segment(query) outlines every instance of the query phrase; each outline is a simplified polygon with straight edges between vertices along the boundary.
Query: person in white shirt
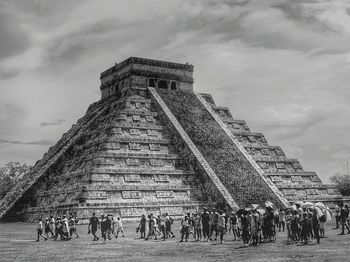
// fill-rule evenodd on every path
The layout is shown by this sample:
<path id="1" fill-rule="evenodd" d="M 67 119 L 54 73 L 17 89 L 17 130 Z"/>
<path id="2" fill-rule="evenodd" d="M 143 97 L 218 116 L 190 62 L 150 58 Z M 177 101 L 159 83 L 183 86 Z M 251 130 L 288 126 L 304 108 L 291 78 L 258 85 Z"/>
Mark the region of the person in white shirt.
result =
<path id="1" fill-rule="evenodd" d="M 223 242 L 223 237 L 226 232 L 226 222 L 225 220 L 226 214 L 220 210 L 218 211 L 217 224 L 217 232 L 220 236 L 220 242 L 221 244 L 225 242 Z"/>
<path id="2" fill-rule="evenodd" d="M 47 238 L 42 235 L 43 231 L 43 223 L 41 218 L 39 218 L 39 221 L 36 229 L 37 233 L 37 240 L 35 241 L 39 242 L 40 238 L 41 237 L 45 239 L 46 242 Z"/>
<path id="3" fill-rule="evenodd" d="M 118 236 L 119 232 L 123 233 L 122 234 L 122 237 L 125 237 L 123 229 L 123 226 L 122 221 L 120 217 L 117 217 L 117 220 L 115 221 L 113 230 L 116 234 L 116 239 Z"/>

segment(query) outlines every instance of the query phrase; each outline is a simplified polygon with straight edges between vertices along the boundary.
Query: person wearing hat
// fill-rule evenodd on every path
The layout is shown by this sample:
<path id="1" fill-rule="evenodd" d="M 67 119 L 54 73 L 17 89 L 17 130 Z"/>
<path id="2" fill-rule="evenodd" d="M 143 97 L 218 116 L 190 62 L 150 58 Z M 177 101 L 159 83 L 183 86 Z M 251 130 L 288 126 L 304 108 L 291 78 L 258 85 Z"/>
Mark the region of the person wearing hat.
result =
<path id="1" fill-rule="evenodd" d="M 88 235 L 91 232 L 94 237 L 93 241 L 98 241 L 99 239 L 96 235 L 99 225 L 100 227 L 100 222 L 95 213 L 93 213 L 92 216 L 89 221 L 88 230 Z"/>

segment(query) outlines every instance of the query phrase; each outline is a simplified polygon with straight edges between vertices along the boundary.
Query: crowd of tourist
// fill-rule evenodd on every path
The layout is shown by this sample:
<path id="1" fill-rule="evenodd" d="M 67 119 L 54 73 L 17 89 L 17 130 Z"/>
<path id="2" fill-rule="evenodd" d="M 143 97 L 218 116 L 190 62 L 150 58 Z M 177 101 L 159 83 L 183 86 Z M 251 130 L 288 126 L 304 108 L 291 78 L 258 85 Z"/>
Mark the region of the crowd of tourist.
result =
<path id="1" fill-rule="evenodd" d="M 58 217 L 55 218 L 51 216 L 43 221 L 41 217 L 39 220 L 36 231 L 37 231 L 37 242 L 42 238 L 46 241 L 50 238 L 56 240 L 60 237 L 60 240 L 70 240 L 74 235 L 79 238 L 76 227 L 78 223 L 78 218 L 71 214 L 69 218 L 64 215 L 62 218 Z"/>
<path id="2" fill-rule="evenodd" d="M 181 221 L 180 242 L 186 242 L 190 240 L 203 242 L 214 241 L 224 242 L 224 240 L 242 241 L 244 246 L 257 246 L 263 243 L 275 242 L 277 231 L 286 232 L 287 243 L 303 245 L 310 244 L 320 244 L 320 238 L 325 237 L 325 222 L 331 220 L 331 211 L 321 203 L 314 204 L 310 203 L 297 203 L 290 208 L 278 210 L 270 201 L 264 208 L 254 205 L 248 208 L 228 212 L 214 208 L 209 209 L 205 208 L 201 212 L 185 214 Z M 37 228 L 37 242 L 42 238 L 46 240 L 50 238 L 54 239 L 69 240 L 74 236 L 79 237 L 76 226 L 78 222 L 77 218 L 71 214 L 68 219 L 66 216 L 54 218 L 53 216 L 44 220 L 40 219 Z M 173 227 L 174 219 L 167 213 L 159 215 L 142 215 L 135 232 L 140 233 L 140 239 L 148 240 L 153 239 L 160 239 L 164 241 L 170 238 L 174 238 Z M 124 237 L 123 223 L 120 217 L 115 218 L 110 214 L 97 217 L 94 212 L 88 224 L 88 234 L 92 234 L 94 242 L 100 239 L 97 232 L 99 231 L 103 240 L 112 240 L 113 236 L 117 239 L 120 233 Z M 341 235 L 345 234 L 345 228 L 350 235 L 349 206 L 340 204 L 335 207 L 336 228 L 341 228 Z"/>

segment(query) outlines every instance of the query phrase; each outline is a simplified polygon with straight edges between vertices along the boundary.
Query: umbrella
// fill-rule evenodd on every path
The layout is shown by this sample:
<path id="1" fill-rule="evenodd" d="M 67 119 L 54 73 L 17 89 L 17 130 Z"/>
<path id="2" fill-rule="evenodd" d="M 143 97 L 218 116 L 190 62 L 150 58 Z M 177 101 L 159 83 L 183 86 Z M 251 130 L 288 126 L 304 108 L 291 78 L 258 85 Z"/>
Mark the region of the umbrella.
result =
<path id="1" fill-rule="evenodd" d="M 270 201 L 266 201 L 265 204 L 266 207 L 270 207 L 273 211 L 277 211 L 277 209 L 275 205 L 271 202 Z"/>
<path id="2" fill-rule="evenodd" d="M 258 208 L 260 206 L 257 204 L 251 204 L 252 211 L 253 210 L 254 210 Z"/>
<path id="3" fill-rule="evenodd" d="M 322 215 L 325 215 L 326 219 L 326 221 L 330 221 L 332 218 L 332 214 L 331 210 L 322 203 L 320 202 L 318 202 L 314 205 L 317 205 L 315 206 L 322 210 Z"/>
<path id="4" fill-rule="evenodd" d="M 332 220 L 332 213 L 329 207 L 327 206 L 324 211 L 326 219 L 326 223 L 327 222 Z"/>
<path id="5" fill-rule="evenodd" d="M 265 210 L 261 208 L 257 209 L 257 212 L 261 214 L 261 215 L 265 214 Z"/>
<path id="6" fill-rule="evenodd" d="M 323 203 L 319 202 L 318 202 L 314 204 L 316 205 L 314 206 L 321 208 L 322 209 L 326 209 L 326 208 Z"/>
<path id="7" fill-rule="evenodd" d="M 314 203 L 310 202 L 305 202 L 302 204 L 302 208 L 309 208 L 313 209 L 315 205 Z"/>
<path id="8" fill-rule="evenodd" d="M 298 201 L 294 204 L 296 205 L 300 205 L 300 206 L 304 203 L 302 201 Z"/>

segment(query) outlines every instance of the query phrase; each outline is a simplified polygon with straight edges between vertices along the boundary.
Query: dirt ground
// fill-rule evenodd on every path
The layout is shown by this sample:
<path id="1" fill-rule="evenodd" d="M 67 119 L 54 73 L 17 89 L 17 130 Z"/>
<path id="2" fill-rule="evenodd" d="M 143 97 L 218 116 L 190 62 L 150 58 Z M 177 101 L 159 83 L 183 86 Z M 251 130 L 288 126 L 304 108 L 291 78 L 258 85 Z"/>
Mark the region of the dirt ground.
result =
<path id="1" fill-rule="evenodd" d="M 136 223 L 124 223 L 124 227 L 126 236 L 106 242 L 102 241 L 92 242 L 92 235 L 87 235 L 87 225 L 80 225 L 77 230 L 81 237 L 66 241 L 52 240 L 35 242 L 36 237 L 35 232 L 36 225 L 27 223 L 6 223 L 0 224 L 0 261 L 144 261 L 202 261 L 275 261 L 350 261 L 350 235 L 339 235 L 340 231 L 333 229 L 334 223 L 327 224 L 326 237 L 321 239 L 321 244 L 303 246 L 286 244 L 286 232 L 278 232 L 276 243 L 269 243 L 254 247 L 242 248 L 242 242 L 232 241 L 232 235 L 225 234 L 225 243 L 220 245 L 218 241 L 206 242 L 195 242 L 191 236 L 189 242 L 179 243 L 180 236 L 179 231 L 180 227 L 179 222 L 175 222 L 173 230 L 177 237 L 165 241 L 157 240 L 151 240 L 147 241 L 138 239 L 139 235 L 135 233 Z"/>

